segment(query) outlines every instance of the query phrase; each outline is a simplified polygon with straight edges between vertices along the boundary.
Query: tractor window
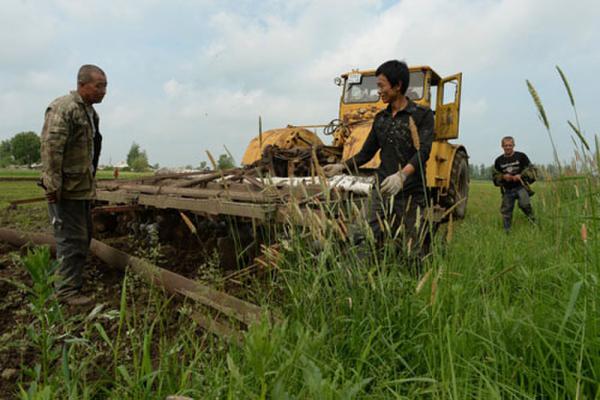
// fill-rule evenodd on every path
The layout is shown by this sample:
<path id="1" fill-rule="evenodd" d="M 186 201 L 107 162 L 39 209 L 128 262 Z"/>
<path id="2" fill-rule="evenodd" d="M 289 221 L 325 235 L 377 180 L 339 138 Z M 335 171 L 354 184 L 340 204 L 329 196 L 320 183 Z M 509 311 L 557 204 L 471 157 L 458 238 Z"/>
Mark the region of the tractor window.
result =
<path id="1" fill-rule="evenodd" d="M 377 87 L 375 76 L 360 76 L 360 82 L 350 83 L 348 79 L 345 80 L 344 93 L 343 101 L 347 104 L 350 103 L 367 103 L 376 102 L 380 99 Z M 425 74 L 420 71 L 410 73 L 410 82 L 406 94 L 411 100 L 420 100 L 423 96 Z"/>
<path id="2" fill-rule="evenodd" d="M 379 96 L 375 76 L 362 76 L 359 83 L 350 83 L 348 78 L 345 83 L 344 94 L 344 103 L 359 103 L 376 102 L 379 100 Z"/>
<path id="3" fill-rule="evenodd" d="M 456 80 L 452 80 L 444 82 L 442 90 L 442 104 L 446 105 L 447 104 L 452 104 L 456 102 L 456 98 L 458 93 L 458 85 Z"/>
<path id="4" fill-rule="evenodd" d="M 409 86 L 406 92 L 406 96 L 413 101 L 421 99 L 423 96 L 425 75 L 422 71 L 410 72 L 410 79 Z"/>

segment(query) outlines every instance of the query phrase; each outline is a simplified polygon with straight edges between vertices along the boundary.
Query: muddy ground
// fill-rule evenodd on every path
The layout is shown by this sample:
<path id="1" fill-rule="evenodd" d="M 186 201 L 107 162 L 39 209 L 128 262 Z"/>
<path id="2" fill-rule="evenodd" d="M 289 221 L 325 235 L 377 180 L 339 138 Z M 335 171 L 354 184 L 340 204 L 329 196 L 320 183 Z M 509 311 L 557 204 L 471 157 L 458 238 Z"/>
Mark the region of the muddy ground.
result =
<path id="1" fill-rule="evenodd" d="M 38 354 L 28 339 L 27 330 L 34 320 L 26 290 L 22 289 L 19 285 L 31 286 L 31 280 L 19 259 L 27 253 L 28 247 L 19 248 L 0 241 L 0 399 L 13 398 L 20 382 L 26 383 L 30 380 L 26 373 L 38 360 Z M 232 272 L 232 268 L 223 268 L 222 261 L 209 244 L 215 244 L 210 235 L 203 238 L 181 232 L 181 226 L 177 226 L 179 233 L 174 243 L 156 242 L 130 232 L 124 236 L 124 231 L 93 235 L 108 244 L 134 255 L 143 256 L 156 264 L 192 279 L 196 279 L 244 298 L 244 289 L 238 280 L 222 280 Z M 104 310 L 118 310 L 121 289 L 125 272 L 121 270 L 112 268 L 91 255 L 84 275 L 85 281 L 84 294 L 94 299 L 91 305 L 76 307 L 63 306 L 65 317 L 71 320 L 83 320 L 96 306 L 102 306 Z M 0 226 L 26 231 L 51 233 L 44 202 L 20 207 L 15 210 L 4 209 L 0 210 Z M 141 298 L 147 298 L 148 286 L 142 283 L 136 286 L 132 295 Z M 180 300 L 174 300 L 171 307 L 177 308 Z M 187 239 L 181 239 L 179 235 L 184 235 Z M 224 252 L 231 256 L 231 250 Z"/>

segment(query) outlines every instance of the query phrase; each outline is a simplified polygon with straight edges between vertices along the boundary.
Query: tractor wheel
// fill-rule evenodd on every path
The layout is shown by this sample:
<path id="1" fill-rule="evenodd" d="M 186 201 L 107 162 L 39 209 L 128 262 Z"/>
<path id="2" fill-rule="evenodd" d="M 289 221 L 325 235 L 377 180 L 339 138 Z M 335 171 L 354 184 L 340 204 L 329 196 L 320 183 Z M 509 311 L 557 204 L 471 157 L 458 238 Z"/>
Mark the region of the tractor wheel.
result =
<path id="1" fill-rule="evenodd" d="M 470 178 L 467 158 L 467 154 L 463 151 L 460 150 L 456 152 L 453 162 L 447 198 L 445 203 L 448 208 L 457 204 L 452 213 L 455 219 L 463 219 L 466 214 Z"/>

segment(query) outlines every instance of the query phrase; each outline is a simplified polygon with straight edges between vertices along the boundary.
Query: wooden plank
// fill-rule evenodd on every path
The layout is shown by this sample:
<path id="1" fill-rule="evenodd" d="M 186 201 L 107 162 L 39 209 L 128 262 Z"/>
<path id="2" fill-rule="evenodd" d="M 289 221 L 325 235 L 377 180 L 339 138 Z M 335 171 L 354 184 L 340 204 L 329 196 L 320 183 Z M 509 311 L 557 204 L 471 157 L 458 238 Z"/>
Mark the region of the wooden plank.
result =
<path id="1" fill-rule="evenodd" d="M 134 211 L 140 208 L 138 205 L 130 204 L 128 205 L 106 206 L 97 206 L 92 209 L 92 215 L 111 213 L 120 213 Z"/>
<path id="2" fill-rule="evenodd" d="M 269 317 L 268 313 L 256 305 L 245 301 L 165 269 L 159 267 L 143 259 L 128 254 L 112 247 L 98 240 L 92 239 L 89 250 L 108 265 L 124 270 L 128 267 L 147 281 L 163 288 L 172 293 L 182 295 L 197 301 L 202 304 L 210 307 L 226 316 L 234 318 L 247 325 L 260 321 L 263 315 Z M 47 244 L 55 248 L 55 241 L 52 235 L 23 232 L 10 229 L 0 228 L 0 239 L 16 246 L 21 246 L 31 242 L 35 244 Z M 219 334 L 225 333 L 227 329 L 224 325 L 206 324 L 207 329 L 213 327 L 213 332 Z"/>
<path id="3" fill-rule="evenodd" d="M 181 210 L 187 210 L 197 212 L 201 212 L 216 215 L 229 215 L 245 217 L 266 221 L 272 218 L 276 209 L 275 205 L 263 205 L 255 204 L 239 203 L 217 199 L 193 199 L 161 195 L 153 195 L 139 194 L 138 203 L 142 205 L 152 206 L 158 208 L 171 208 Z"/>
<path id="4" fill-rule="evenodd" d="M 131 203 L 137 201 L 137 195 L 134 193 L 130 193 L 122 191 L 118 191 L 96 190 L 96 199 L 102 201 L 106 201 L 110 203 Z"/>
<path id="5" fill-rule="evenodd" d="M 192 311 L 191 318 L 202 328 L 212 333 L 238 345 L 242 344 L 243 336 L 240 331 L 235 329 L 230 323 L 223 321 L 219 321 L 217 320 L 194 311 Z"/>
<path id="6" fill-rule="evenodd" d="M 166 186 L 127 184 L 116 184 L 111 186 L 103 187 L 109 191 L 116 190 L 134 193 L 140 193 L 157 195 L 168 194 L 194 198 L 220 198 L 258 203 L 265 203 L 273 201 L 273 196 L 265 195 L 259 192 L 248 190 L 249 185 L 245 185 L 245 191 L 236 191 L 229 189 L 185 188 Z"/>
<path id="7" fill-rule="evenodd" d="M 170 186 L 173 187 L 180 187 L 182 188 L 189 187 L 197 185 L 201 183 L 208 182 L 212 180 L 218 179 L 221 175 L 218 173 L 215 173 L 211 174 L 207 174 L 207 175 L 192 179 L 180 179 L 172 185 Z"/>

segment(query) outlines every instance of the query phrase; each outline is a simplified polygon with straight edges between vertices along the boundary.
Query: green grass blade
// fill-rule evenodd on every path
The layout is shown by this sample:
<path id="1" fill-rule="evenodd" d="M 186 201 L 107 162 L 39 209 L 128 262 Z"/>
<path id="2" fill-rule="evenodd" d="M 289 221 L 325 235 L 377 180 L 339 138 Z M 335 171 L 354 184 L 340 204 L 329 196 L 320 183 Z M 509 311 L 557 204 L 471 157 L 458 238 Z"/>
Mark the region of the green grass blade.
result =
<path id="1" fill-rule="evenodd" d="M 569 97 L 570 102 L 573 107 L 575 107 L 575 102 L 573 94 L 567 79 L 566 76 L 558 65 L 557 64 L 556 68 L 563 82 Z"/>
<path id="2" fill-rule="evenodd" d="M 589 152 L 590 148 L 590 147 L 588 143 L 581 132 L 571 121 L 567 121 L 572 130 L 574 131 L 582 143 Z"/>

